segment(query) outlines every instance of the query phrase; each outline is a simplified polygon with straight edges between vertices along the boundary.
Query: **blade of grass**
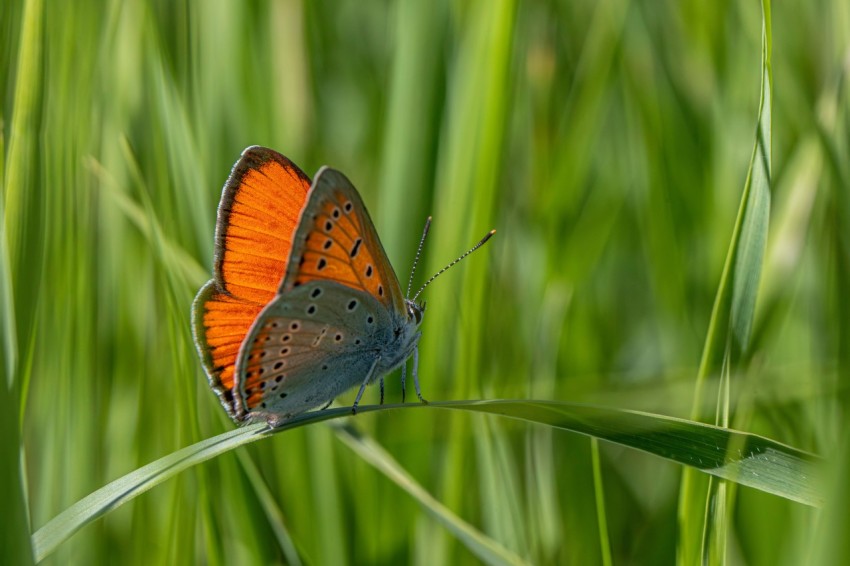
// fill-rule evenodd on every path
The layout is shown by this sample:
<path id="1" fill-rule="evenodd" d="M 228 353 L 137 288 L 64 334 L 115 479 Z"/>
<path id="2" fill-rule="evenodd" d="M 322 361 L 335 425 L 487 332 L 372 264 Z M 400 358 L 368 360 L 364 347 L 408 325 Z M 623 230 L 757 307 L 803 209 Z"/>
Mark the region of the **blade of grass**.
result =
<path id="1" fill-rule="evenodd" d="M 8 560 L 10 564 L 33 564 L 33 559 L 26 505 L 26 494 L 22 474 L 21 458 L 23 454 L 20 441 L 17 404 L 17 396 L 13 394 L 14 389 L 5 386 L 6 380 L 4 376 L 0 404 L 0 432 L 4 439 L 0 448 L 0 485 L 5 486 L 4 507 L 4 527 L 0 536 L 0 547 L 3 553 L 4 560 Z M 0 366 L 0 372 L 6 373 L 5 367 Z"/>
<path id="2" fill-rule="evenodd" d="M 711 375 L 720 374 L 723 384 L 717 406 L 715 422 L 724 426 L 729 424 L 729 379 L 744 367 L 746 360 L 765 248 L 770 214 L 772 75 L 770 57 L 772 41 L 769 0 L 762 0 L 763 23 L 762 44 L 761 89 L 755 141 L 737 218 L 712 313 L 696 383 L 692 417 L 700 420 L 701 397 L 705 381 Z M 708 485 L 691 470 L 684 469 L 678 510 L 680 531 L 678 549 L 680 563 L 691 564 L 703 560 L 724 562 L 725 557 L 725 541 L 728 516 L 724 489 L 718 489 L 721 484 L 712 480 Z M 696 512 L 703 507 L 706 513 Z"/>
<path id="3" fill-rule="evenodd" d="M 13 280 L 9 252 L 5 213 L 5 194 L 0 194 L 0 305 L 2 305 L 2 318 L 3 340 L 1 353 L 6 385 L 10 390 L 15 382 L 14 375 L 18 355 L 17 332 L 14 303 Z M 5 169 L 5 147 L 3 134 L 0 129 L 0 179 L 4 179 Z"/>
<path id="4" fill-rule="evenodd" d="M 310 445 L 309 460 L 311 468 L 311 480 L 309 497 L 314 507 L 316 520 L 324 526 L 317 535 L 320 543 L 315 561 L 320 564 L 336 564 L 343 566 L 350 563 L 350 555 L 342 517 L 339 511 L 343 507 L 340 487 L 335 471 L 334 463 L 337 459 L 333 449 L 332 437 L 323 429 L 313 428 L 308 430 L 308 441 Z"/>
<path id="5" fill-rule="evenodd" d="M 52 520 L 34 534 L 32 538 L 36 561 L 41 561 L 61 543 L 85 525 L 187 468 L 257 439 L 257 435 L 268 428 L 264 425 L 254 425 L 247 427 L 233 430 L 177 451 L 114 481 L 79 501 Z"/>
<path id="6" fill-rule="evenodd" d="M 443 409 L 472 411 L 503 416 L 575 432 L 640 450 L 699 470 L 712 476 L 732 481 L 808 505 L 819 506 L 824 501 L 816 475 L 819 457 L 757 435 L 676 418 L 640 412 L 549 401 L 494 400 L 476 401 L 434 402 L 430 404 L 374 405 L 358 407 L 358 413 L 392 410 Z M 81 500 L 39 529 L 32 537 L 36 560 L 40 561 L 71 535 L 90 522 L 187 468 L 245 444 L 294 428 L 350 415 L 350 408 L 343 407 L 308 413 L 294 418 L 273 431 L 263 424 L 256 424 L 233 430 L 175 452 L 118 479 Z"/>
<path id="7" fill-rule="evenodd" d="M 41 68 L 42 4 L 40 0 L 29 0 L 24 6 L 14 88 L 13 108 L 10 132 L 10 142 L 7 155 L 4 132 L 0 131 L 0 248 L 0 303 L 3 307 L 2 322 L 2 347 L 0 366 L 3 399 L 0 403 L 0 432 L 5 440 L 0 451 L 0 484 L 5 485 L 9 495 L 6 499 L 6 519 L 8 524 L 0 538 L 4 558 L 12 563 L 33 564 L 33 552 L 29 532 L 28 500 L 26 490 L 20 420 L 25 406 L 26 381 L 20 378 L 17 307 L 14 300 L 14 283 L 18 265 L 26 208 L 31 179 L 29 165 L 35 141 L 34 132 L 38 131 L 35 126 Z M 4 126 L 0 118 L 0 129 Z"/>
<path id="8" fill-rule="evenodd" d="M 847 511 L 850 507 L 850 485 L 847 480 L 850 469 L 850 393 L 845 380 L 850 373 L 850 298 L 847 293 L 850 283 L 850 238 L 847 233 L 850 226 L 850 196 L 847 189 L 850 172 L 847 165 L 847 156 L 850 149 L 850 94 L 847 89 L 850 72 L 850 54 L 845 50 L 845 58 L 829 97 L 821 106 L 818 113 L 817 132 L 829 174 L 828 186 L 830 255 L 833 263 L 831 278 L 830 301 L 825 307 L 837 325 L 835 342 L 831 347 L 836 353 L 837 374 L 842 385 L 835 398 L 842 421 L 825 488 L 830 495 L 818 526 L 811 562 L 819 564 L 844 564 L 850 560 L 850 539 L 847 535 Z M 846 17 L 837 24 L 847 36 Z M 824 421 L 833 415 L 824 415 Z"/>
<path id="9" fill-rule="evenodd" d="M 391 85 L 381 162 L 379 223 L 384 244 L 390 258 L 405 261 L 401 265 L 410 265 L 409 251 L 418 235 L 411 227 L 423 222 L 425 215 L 419 216 L 421 201 L 431 183 L 433 175 L 432 151 L 439 123 L 436 108 L 440 85 L 442 36 L 446 31 L 446 8 L 442 2 L 419 2 L 415 0 L 406 0 L 398 4 L 396 19 L 398 45 L 394 59 Z"/>
<path id="10" fill-rule="evenodd" d="M 388 453 L 373 439 L 362 434 L 351 425 L 334 425 L 337 435 L 345 444 L 419 502 L 425 510 L 455 536 L 477 557 L 488 564 L 527 564 L 524 560 L 504 547 L 494 540 L 484 535 L 452 512 L 449 508 L 438 501 L 429 493 Z"/>
<path id="11" fill-rule="evenodd" d="M 246 474 L 250 483 L 260 502 L 267 517 L 271 528 L 277 540 L 281 551 L 287 563 L 296 566 L 300 566 L 302 563 L 291 536 L 285 524 L 283 514 L 280 508 L 276 503 L 273 496 L 254 461 L 243 451 L 237 451 L 239 462 Z"/>
<path id="12" fill-rule="evenodd" d="M 598 439 L 592 437 L 591 442 L 591 449 L 594 484 L 594 490 L 596 501 L 597 515 L 597 519 L 599 534 L 601 561 L 604 566 L 611 566 L 612 563 L 605 505 L 604 488 L 602 477 L 599 453 Z"/>
<path id="13" fill-rule="evenodd" d="M 499 422 L 492 418 L 473 419 L 473 433 L 477 455 L 477 466 L 482 524 L 485 531 L 496 540 L 500 541 L 506 548 L 523 556 L 530 556 L 528 541 L 528 527 L 523 519 L 523 511 L 519 475 L 515 462 L 510 456 L 508 436 L 502 429 Z"/>
<path id="14" fill-rule="evenodd" d="M 493 401 L 431 403 L 434 407 L 487 412 L 576 432 L 647 452 L 690 467 L 716 477 L 729 480 L 811 506 L 820 506 L 824 502 L 821 488 L 817 481 L 817 468 L 822 462 L 817 456 L 757 435 L 687 420 L 642 412 L 549 401 Z"/>
<path id="15" fill-rule="evenodd" d="M 38 130 L 36 126 L 42 57 L 42 25 L 43 7 L 42 0 L 29 0 L 25 1 L 15 81 L 14 100 L 4 184 L 6 231 L 10 253 L 11 265 L 16 266 L 21 244 L 20 240 L 23 230 L 22 219 L 27 217 L 27 199 L 30 194 L 28 190 L 32 181 L 30 164 L 36 141 L 34 135 Z"/>
<path id="16" fill-rule="evenodd" d="M 450 78 L 438 162 L 434 199 L 433 250 L 459 249 L 491 228 L 500 190 L 499 177 L 505 165 L 504 155 L 508 123 L 503 117 L 509 112 L 514 72 L 512 65 L 512 50 L 515 40 L 517 3 L 513 0 L 471 3 L 466 13 L 455 12 L 463 39 Z M 454 337 L 446 333 L 431 333 L 424 336 L 423 351 L 440 351 L 442 356 L 424 360 L 419 370 L 423 373 L 454 375 L 452 397 L 463 398 L 480 389 L 480 383 L 473 382 L 482 359 L 483 335 L 478 321 L 483 320 L 487 275 L 486 252 L 471 260 L 477 264 L 476 270 L 463 266 L 443 276 L 441 284 L 429 288 L 429 298 L 437 307 L 432 310 L 428 324 L 433 328 L 455 328 Z M 466 487 L 460 469 L 470 447 L 465 439 L 450 444 L 441 456 L 442 483 L 441 497 L 450 508 L 460 509 Z M 436 532 L 423 543 L 433 550 L 429 559 L 437 563 L 451 562 L 454 557 L 451 544 L 445 544 L 442 532 Z M 427 259 L 428 272 L 435 273 L 445 264 L 445 259 L 434 254 Z M 467 422 L 462 420 L 451 426 L 455 438 L 466 439 Z"/>

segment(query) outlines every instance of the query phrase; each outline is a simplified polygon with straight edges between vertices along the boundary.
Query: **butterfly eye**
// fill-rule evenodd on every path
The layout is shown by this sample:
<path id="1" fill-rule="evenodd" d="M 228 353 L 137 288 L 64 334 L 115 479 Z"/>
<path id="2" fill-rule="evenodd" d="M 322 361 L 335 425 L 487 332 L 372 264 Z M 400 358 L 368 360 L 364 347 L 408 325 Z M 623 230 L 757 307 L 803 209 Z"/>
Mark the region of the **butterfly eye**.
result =
<path id="1" fill-rule="evenodd" d="M 414 320 L 415 324 L 420 324 L 422 317 L 422 310 L 419 305 L 412 303 L 408 303 L 408 312 L 409 318 Z"/>

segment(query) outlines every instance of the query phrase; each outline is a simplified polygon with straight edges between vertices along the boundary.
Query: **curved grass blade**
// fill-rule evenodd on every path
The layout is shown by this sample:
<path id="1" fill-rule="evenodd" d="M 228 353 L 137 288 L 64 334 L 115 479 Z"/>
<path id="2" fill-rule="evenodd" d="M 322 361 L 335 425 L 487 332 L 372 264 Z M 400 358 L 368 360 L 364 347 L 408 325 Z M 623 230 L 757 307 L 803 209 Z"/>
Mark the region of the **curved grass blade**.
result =
<path id="1" fill-rule="evenodd" d="M 245 473 L 251 485 L 264 512 L 270 527 L 275 536 L 286 563 L 292 566 L 301 566 L 302 563 L 294 542 L 285 524 L 283 513 L 275 501 L 273 495 L 254 460 L 244 450 L 237 453 L 239 462 Z"/>
<path id="2" fill-rule="evenodd" d="M 672 417 L 635 411 L 549 401 L 497 401 L 430 403 L 437 407 L 478 411 L 515 418 L 583 434 L 646 452 L 693 468 L 715 477 L 728 480 L 811 506 L 820 507 L 824 502 L 815 477 L 822 458 L 812 454 L 758 435 Z"/>
<path id="3" fill-rule="evenodd" d="M 772 69 L 771 64 L 772 36 L 769 0 L 762 0 L 762 62 L 760 70 L 761 90 L 754 146 L 729 249 L 714 304 L 696 382 L 692 415 L 695 420 L 705 418 L 701 411 L 704 384 L 709 376 L 720 375 L 722 385 L 713 421 L 717 424 L 728 427 L 730 415 L 730 378 L 745 369 L 750 350 L 749 345 L 768 232 L 771 198 L 770 190 L 772 169 L 771 162 Z M 679 525 L 678 562 L 686 564 L 723 561 L 726 553 L 726 536 L 733 498 L 721 483 L 697 477 L 691 469 L 683 471 L 679 503 Z"/>
<path id="4" fill-rule="evenodd" d="M 267 430 L 267 425 L 252 425 L 247 427 L 234 430 L 200 442 L 177 451 L 138 469 L 110 483 L 82 499 L 50 521 L 33 535 L 32 542 L 36 562 L 40 562 L 58 546 L 85 525 L 187 468 L 259 438 L 263 430 Z"/>
<path id="5" fill-rule="evenodd" d="M 427 511 L 482 561 L 488 564 L 526 564 L 527 562 L 501 545 L 496 541 L 486 536 L 453 513 L 450 509 L 437 500 L 411 476 L 404 469 L 398 462 L 370 437 L 364 435 L 350 425 L 340 425 L 334 427 L 339 438 L 356 453 L 413 497 Z"/>
<path id="6" fill-rule="evenodd" d="M 495 400 L 479 401 L 432 402 L 428 405 L 417 404 L 361 406 L 357 414 L 395 409 L 446 409 L 472 411 L 503 416 L 583 434 L 640 450 L 699 470 L 716 477 L 726 479 L 808 505 L 819 506 L 823 501 L 815 476 L 819 458 L 811 454 L 760 436 L 682 419 L 641 412 L 551 401 Z M 84 498 L 50 521 L 33 535 L 33 546 L 36 560 L 40 561 L 83 526 L 187 468 L 245 444 L 297 427 L 351 415 L 349 408 L 336 408 L 299 415 L 273 431 L 264 424 L 256 424 L 230 431 L 180 450 L 128 474 Z M 408 489 L 408 483 L 398 483 L 420 502 L 422 494 Z M 440 508 L 428 507 L 429 512 L 436 513 Z"/>

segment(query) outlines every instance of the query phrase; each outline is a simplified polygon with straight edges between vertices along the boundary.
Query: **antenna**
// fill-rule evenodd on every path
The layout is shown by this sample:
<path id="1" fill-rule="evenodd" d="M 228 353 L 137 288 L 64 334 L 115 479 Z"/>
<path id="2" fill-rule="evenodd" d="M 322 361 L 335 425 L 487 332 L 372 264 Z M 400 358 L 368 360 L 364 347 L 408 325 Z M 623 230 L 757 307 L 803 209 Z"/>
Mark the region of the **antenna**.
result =
<path id="1" fill-rule="evenodd" d="M 428 215 L 425 225 L 422 236 L 419 243 L 413 264 L 410 275 L 407 290 L 405 297 L 409 298 L 413 279 L 420 257 L 424 242 L 429 231 L 432 217 Z"/>
<path id="2" fill-rule="evenodd" d="M 415 302 L 418 297 L 427 286 L 443 273 L 482 246 L 496 233 L 496 229 L 492 230 L 480 240 L 477 244 L 440 270 L 427 281 L 417 292 L 411 300 Z M 429 219 L 429 225 L 430 223 L 430 217 Z"/>

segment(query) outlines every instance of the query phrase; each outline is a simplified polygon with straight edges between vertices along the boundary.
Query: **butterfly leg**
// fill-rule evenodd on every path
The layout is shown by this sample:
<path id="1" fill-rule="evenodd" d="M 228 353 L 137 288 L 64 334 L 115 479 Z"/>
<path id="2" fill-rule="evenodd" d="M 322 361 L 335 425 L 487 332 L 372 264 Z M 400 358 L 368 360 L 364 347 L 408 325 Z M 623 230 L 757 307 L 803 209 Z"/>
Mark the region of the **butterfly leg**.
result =
<path id="1" fill-rule="evenodd" d="M 405 397 L 406 389 L 405 385 L 406 375 L 406 360 L 402 365 L 401 372 L 401 385 L 402 403 L 406 402 L 405 401 Z"/>
<path id="2" fill-rule="evenodd" d="M 380 387 L 380 404 L 383 405 L 384 403 L 384 379 L 382 376 L 379 383 Z"/>
<path id="3" fill-rule="evenodd" d="M 414 382 L 416 393 L 419 399 L 422 403 L 426 404 L 429 402 L 422 396 L 418 379 L 418 347 L 414 347 L 413 362 L 412 370 L 413 374 Z"/>
<path id="4" fill-rule="evenodd" d="M 373 373 L 377 365 L 381 358 L 382 357 L 378 356 L 373 363 L 363 381 L 361 385 L 351 409 L 352 410 L 352 414 L 356 414 L 357 407 L 361 399 L 367 385 L 370 381 Z"/>
<path id="5" fill-rule="evenodd" d="M 330 407 L 334 400 L 335 399 L 332 399 L 329 401 L 319 410 L 325 410 L 329 407 Z"/>

